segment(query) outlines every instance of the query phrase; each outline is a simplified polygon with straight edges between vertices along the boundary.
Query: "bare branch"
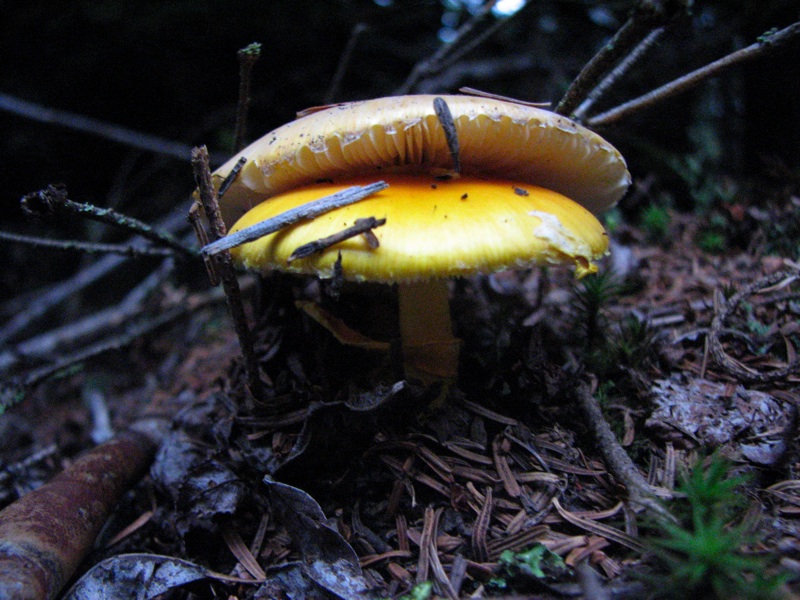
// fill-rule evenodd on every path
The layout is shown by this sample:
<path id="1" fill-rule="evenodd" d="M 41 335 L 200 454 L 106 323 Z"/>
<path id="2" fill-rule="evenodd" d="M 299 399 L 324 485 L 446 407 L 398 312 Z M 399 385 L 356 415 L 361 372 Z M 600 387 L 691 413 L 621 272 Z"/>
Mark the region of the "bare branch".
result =
<path id="1" fill-rule="evenodd" d="M 0 110 L 40 122 L 68 128 L 118 142 L 127 146 L 141 150 L 169 156 L 185 161 L 190 158 L 191 146 L 149 134 L 139 132 L 117 125 L 105 122 L 94 118 L 67 111 L 55 109 L 21 99 L 8 94 L 0 93 Z M 221 157 L 215 157 L 214 164 L 221 162 Z"/>
<path id="2" fill-rule="evenodd" d="M 247 119 L 250 101 L 250 91 L 253 67 L 261 55 L 261 44 L 257 43 L 252 43 L 238 51 L 237 56 L 240 68 L 240 80 L 235 129 L 234 140 L 234 153 L 238 152 L 244 147 L 247 125 Z"/>
<path id="3" fill-rule="evenodd" d="M 132 258 L 139 257 L 159 257 L 172 256 L 176 253 L 172 249 L 151 247 L 139 248 L 129 244 L 113 244 L 89 242 L 82 242 L 70 240 L 55 240 L 33 236 L 29 236 L 0 231 L 0 240 L 16 243 L 20 243 L 36 247 L 64 251 L 75 251 L 90 254 L 121 254 Z"/>
<path id="4" fill-rule="evenodd" d="M 118 255 L 108 255 L 101 258 L 94 263 L 76 273 L 73 277 L 61 282 L 57 283 L 45 290 L 36 290 L 31 296 L 36 301 L 27 302 L 24 308 L 16 312 L 14 316 L 0 328 L 0 342 L 6 343 L 16 337 L 32 323 L 46 314 L 53 308 L 68 298 L 105 277 L 126 263 L 129 257 Z M 158 222 L 156 227 L 162 230 L 174 232 L 186 226 L 185 213 L 185 207 L 180 207 Z M 132 240 L 131 245 L 137 248 L 144 248 L 148 243 L 140 239 Z"/>
<path id="5" fill-rule="evenodd" d="M 590 127 L 603 127 L 685 91 L 712 77 L 716 76 L 733 67 L 743 63 L 760 57 L 792 41 L 800 32 L 800 22 L 797 22 L 777 32 L 769 32 L 759 38 L 757 42 L 749 46 L 724 57 L 673 81 L 610 110 L 590 118 L 587 122 Z"/>
<path id="6" fill-rule="evenodd" d="M 22 200 L 22 208 L 27 214 L 37 217 L 48 217 L 53 213 L 61 211 L 85 217 L 89 219 L 119 227 L 141 236 L 157 244 L 168 247 L 179 252 L 185 256 L 192 257 L 196 255 L 196 251 L 190 248 L 166 231 L 161 231 L 139 220 L 117 212 L 110 208 L 100 208 L 90 204 L 74 202 L 68 199 L 66 190 L 62 187 L 50 185 L 45 189 L 26 195 Z"/>
<path id="7" fill-rule="evenodd" d="M 600 82 L 588 95 L 586 99 L 582 102 L 570 116 L 575 121 L 582 122 L 584 117 L 591 108 L 619 79 L 623 77 L 638 60 L 642 58 L 663 33 L 666 28 L 660 27 L 652 31 L 605 77 Z"/>
<path id="8" fill-rule="evenodd" d="M 637 45 L 654 29 L 661 26 L 676 15 L 688 10 L 688 2 L 681 0 L 674 2 L 667 0 L 641 0 L 627 21 L 614 36 L 583 68 L 558 104 L 555 110 L 558 114 L 569 115 L 586 97 L 589 92 L 612 67 L 619 60 Z"/>
<path id="9" fill-rule="evenodd" d="M 312 219 L 331 210 L 357 202 L 388 187 L 385 182 L 380 181 L 366 186 L 354 186 L 287 211 L 270 219 L 261 222 L 226 236 L 206 246 L 200 250 L 205 255 L 210 256 L 265 236 L 305 219 Z"/>
<path id="10" fill-rule="evenodd" d="M 340 58 L 335 72 L 328 90 L 324 97 L 323 104 L 332 104 L 337 98 L 344 76 L 351 61 L 358 41 L 362 34 L 368 30 L 368 26 L 363 23 L 357 23 L 352 29 L 348 42 Z"/>
<path id="11" fill-rule="evenodd" d="M 627 488 L 630 501 L 637 506 L 649 509 L 653 515 L 671 521 L 675 520 L 663 506 L 657 501 L 651 488 L 629 456 L 622 447 L 605 419 L 601 407 L 586 383 L 580 382 L 575 390 L 576 398 L 583 414 L 585 423 L 592 432 L 609 469 L 616 479 Z"/>
<path id="12" fill-rule="evenodd" d="M 291 262 L 295 260 L 305 258 L 314 254 L 322 252 L 326 249 L 344 240 L 364 234 L 372 234 L 372 229 L 386 224 L 386 219 L 376 219 L 374 216 L 369 218 L 357 219 L 354 225 L 336 233 L 326 237 L 303 245 L 294 250 L 286 262 Z M 373 234 L 368 243 L 372 249 L 378 248 L 378 241 Z"/>
<path id="13" fill-rule="evenodd" d="M 262 383 L 258 361 L 255 351 L 253 334 L 247 322 L 238 281 L 235 274 L 230 253 L 225 250 L 216 256 L 217 273 L 223 286 L 242 352 L 250 393 L 257 397 L 261 397 Z M 219 211 L 217 195 L 213 186 L 207 150 L 204 146 L 192 150 L 192 164 L 200 198 L 207 218 L 211 226 L 212 235 L 217 239 L 225 236 L 227 232 Z"/>
<path id="14" fill-rule="evenodd" d="M 771 286 L 784 282 L 788 285 L 798 279 L 800 275 L 782 271 L 766 276 L 749 284 L 736 293 L 730 299 L 725 300 L 720 292 L 716 291 L 715 304 L 715 313 L 707 337 L 708 349 L 715 362 L 723 369 L 741 381 L 750 382 L 767 383 L 781 380 L 800 369 L 800 359 L 789 360 L 788 364 L 782 368 L 763 373 L 746 367 L 731 357 L 725 352 L 720 339 L 726 318 L 732 314 L 740 303 L 749 296 Z"/>

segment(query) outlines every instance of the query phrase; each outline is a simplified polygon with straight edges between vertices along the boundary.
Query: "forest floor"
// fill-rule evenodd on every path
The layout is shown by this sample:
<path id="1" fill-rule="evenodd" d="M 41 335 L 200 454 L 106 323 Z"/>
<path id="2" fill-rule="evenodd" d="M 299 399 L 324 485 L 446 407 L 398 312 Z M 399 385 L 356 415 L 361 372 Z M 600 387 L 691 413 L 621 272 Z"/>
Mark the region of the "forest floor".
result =
<path id="1" fill-rule="evenodd" d="M 305 298 L 345 315 L 392 307 L 386 290 L 371 289 L 333 298 L 328 284 L 275 276 L 260 282 L 244 277 L 266 386 L 259 399 L 247 393 L 237 343 L 225 306 L 196 283 L 166 283 L 146 301 L 153 307 L 192 306 L 176 321 L 41 385 L 0 418 L 0 500 L 4 506 L 39 485 L 110 431 L 102 415 L 111 414 L 111 430 L 121 430 L 146 414 L 166 417 L 171 425 L 148 476 L 122 500 L 81 572 L 109 557 L 131 553 L 126 571 L 135 582 L 139 568 L 173 558 L 187 561 L 175 572 L 200 566 L 215 573 L 168 597 L 352 597 L 425 596 L 638 597 L 689 589 L 753 597 L 800 575 L 800 450 L 797 433 L 800 373 L 794 368 L 800 306 L 796 262 L 765 252 L 757 234 L 748 248 L 717 254 L 702 252 L 697 244 L 707 220 L 673 212 L 663 232 L 619 225 L 612 254 L 599 274 L 577 282 L 569 272 L 553 269 L 502 273 L 453 282 L 452 302 L 455 330 L 463 342 L 460 378 L 439 408 L 438 393 L 398 379 L 392 357 L 343 346 L 295 306 Z M 636 501 L 609 466 L 580 396 L 588 389 L 599 402 L 607 421 L 653 493 L 680 522 L 670 526 Z M 778 216 L 732 207 L 727 218 L 756 232 Z M 798 198 L 791 196 L 784 214 L 794 214 Z M 166 590 L 192 579 L 175 576 Z"/>

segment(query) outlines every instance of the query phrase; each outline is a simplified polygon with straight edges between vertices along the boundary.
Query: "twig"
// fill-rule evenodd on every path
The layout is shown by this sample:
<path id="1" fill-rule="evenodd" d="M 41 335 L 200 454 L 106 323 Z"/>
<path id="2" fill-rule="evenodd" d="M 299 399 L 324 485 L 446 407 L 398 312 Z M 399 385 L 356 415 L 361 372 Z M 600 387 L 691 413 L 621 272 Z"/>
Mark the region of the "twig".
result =
<path id="1" fill-rule="evenodd" d="M 6 386 L 0 386 L 0 414 L 7 408 L 23 400 L 25 396 L 31 389 L 49 379 L 69 370 L 86 361 L 111 351 L 115 351 L 125 347 L 145 335 L 182 317 L 188 313 L 210 303 L 222 301 L 223 295 L 215 290 L 191 303 L 183 303 L 166 310 L 154 316 L 151 315 L 136 322 L 129 323 L 123 332 L 74 352 L 57 360 L 53 364 L 30 371 L 20 378 L 12 378 Z"/>
<path id="2" fill-rule="evenodd" d="M 666 8 L 663 0 L 641 0 L 626 22 L 613 37 L 582 69 L 556 107 L 555 112 L 567 116 L 585 99 L 587 94 L 618 60 L 638 44 L 651 30 L 662 25 L 679 12 L 675 6 L 681 6 L 686 12 L 688 2 L 667 3 Z"/>
<path id="3" fill-rule="evenodd" d="M 162 246 L 168 247 L 179 252 L 185 256 L 192 257 L 196 255 L 195 251 L 167 232 L 159 230 L 137 219 L 121 214 L 110 208 L 100 208 L 90 204 L 74 202 L 68 199 L 66 189 L 60 186 L 50 185 L 45 189 L 24 196 L 21 203 L 24 211 L 29 214 L 36 217 L 47 217 L 58 211 L 62 211 L 82 216 L 92 220 L 120 227 Z"/>
<path id="4" fill-rule="evenodd" d="M 238 51 L 237 56 L 239 62 L 240 72 L 240 80 L 234 140 L 234 153 L 238 152 L 244 147 L 246 134 L 248 113 L 250 101 L 250 89 L 252 77 L 252 70 L 254 65 L 261 56 L 261 43 L 252 43 Z"/>
<path id="5" fill-rule="evenodd" d="M 776 32 L 769 32 L 760 37 L 756 43 L 737 51 L 647 93 L 591 118 L 587 122 L 590 127 L 599 127 L 608 125 L 616 121 L 687 90 L 710 78 L 718 75 L 734 66 L 760 57 L 777 48 L 786 44 L 800 33 L 800 21 Z"/>
<path id="6" fill-rule="evenodd" d="M 174 256 L 175 252 L 167 248 L 148 247 L 140 248 L 127 244 L 112 244 L 88 242 L 82 242 L 71 240 L 54 240 L 32 236 L 28 236 L 0 231 L 0 240 L 30 245 L 35 247 L 65 251 L 75 251 L 90 254 L 118 254 L 127 256 L 131 258 L 156 256 L 161 257 Z"/>
<path id="7" fill-rule="evenodd" d="M 575 395 L 582 412 L 586 424 L 593 434 L 608 467 L 615 478 L 626 487 L 630 502 L 634 505 L 650 510 L 656 516 L 675 522 L 675 518 L 670 514 L 664 506 L 657 501 L 654 494 L 649 485 L 633 462 L 619 443 L 607 422 L 598 401 L 593 395 L 589 386 L 585 382 L 580 382 L 575 389 Z"/>
<path id="8" fill-rule="evenodd" d="M 416 64 L 407 78 L 394 93 L 398 95 L 406 94 L 412 91 L 419 81 L 437 73 L 443 68 L 444 60 L 450 53 L 454 51 L 457 47 L 491 11 L 498 0 L 489 0 L 465 23 L 459 28 L 451 42 L 443 44 L 433 56 Z"/>
<path id="9" fill-rule="evenodd" d="M 228 235 L 205 246 L 200 250 L 204 255 L 211 256 L 270 234 L 302 220 L 314 218 L 331 210 L 357 202 L 388 187 L 385 182 L 381 181 L 365 186 L 354 186 L 287 211 L 267 220 Z"/>
<path id="10" fill-rule="evenodd" d="M 368 30 L 368 26 L 363 23 L 358 23 L 352 28 L 349 39 L 342 53 L 330 85 L 324 97 L 323 104 L 330 104 L 334 102 L 338 95 L 345 74 L 353 56 L 356 45 L 361 35 Z"/>
<path id="11" fill-rule="evenodd" d="M 146 151 L 170 156 L 185 161 L 190 157 L 191 146 L 134 130 L 75 113 L 51 108 L 17 98 L 8 94 L 0 93 L 0 110 L 8 112 L 40 122 L 60 126 L 105 138 L 135 148 Z M 215 157 L 215 164 L 222 161 Z"/>
<path id="12" fill-rule="evenodd" d="M 303 245 L 294 250 L 287 260 L 290 263 L 295 260 L 305 258 L 314 254 L 319 253 L 330 247 L 347 239 L 363 234 L 368 236 L 368 243 L 372 249 L 377 248 L 379 244 L 378 239 L 372 233 L 372 229 L 386 224 L 386 219 L 376 219 L 374 216 L 369 218 L 357 219 L 354 225 L 336 233 Z"/>
<path id="13" fill-rule="evenodd" d="M 10 350 L 0 353 L 0 373 L 7 372 L 23 361 L 32 362 L 49 358 L 66 348 L 94 339 L 101 333 L 106 333 L 121 325 L 128 323 L 144 313 L 143 305 L 152 292 L 171 274 L 174 267 L 174 261 L 165 261 L 162 265 L 131 290 L 118 304 L 92 313 L 83 318 L 66 324 L 20 342 Z"/>
<path id="14" fill-rule="evenodd" d="M 550 106 L 551 102 L 530 102 L 506 96 L 496 94 L 465 86 L 459 88 L 459 92 L 469 95 L 505 101 L 526 106 L 545 108 Z"/>
<path id="15" fill-rule="evenodd" d="M 665 31 L 665 27 L 660 27 L 653 30 L 609 73 L 605 76 L 595 88 L 589 93 L 587 97 L 575 110 L 569 117 L 578 122 L 582 122 L 584 117 L 594 104 L 621 78 L 627 73 L 634 64 L 640 60 Z"/>
<path id="16" fill-rule="evenodd" d="M 218 189 L 218 198 L 221 199 L 236 179 L 244 166 L 247 162 L 247 158 L 243 155 L 236 163 L 228 174 L 223 180 Z"/>
<path id="17" fill-rule="evenodd" d="M 444 132 L 445 137 L 451 156 L 453 164 L 453 169 L 457 175 L 461 173 L 460 152 L 460 146 L 456 126 L 449 107 L 444 99 L 440 97 L 436 97 L 433 102 L 435 113 Z"/>
<path id="18" fill-rule="evenodd" d="M 751 283 L 740 290 L 726 301 L 719 291 L 715 291 L 715 313 L 707 337 L 707 346 L 709 354 L 719 366 L 741 381 L 750 382 L 764 383 L 777 381 L 786 377 L 800 368 L 800 358 L 793 359 L 783 368 L 764 373 L 747 368 L 724 352 L 720 339 L 725 320 L 743 300 L 765 288 L 769 287 L 785 280 L 793 281 L 797 279 L 799 275 L 783 271 L 771 274 Z"/>
<path id="19" fill-rule="evenodd" d="M 106 276 L 127 262 L 128 257 L 117 255 L 108 255 L 78 272 L 71 278 L 56 284 L 46 290 L 37 290 L 31 297 L 32 301 L 26 303 L 25 308 L 17 312 L 15 316 L 0 328 L 0 343 L 6 343 L 10 341 L 27 328 L 30 324 L 48 313 L 51 309 L 70 297 Z M 176 231 L 185 226 L 185 207 L 181 206 L 161 220 L 156 225 L 158 229 L 169 231 Z M 137 248 L 145 247 L 148 243 L 143 240 L 137 239 L 132 241 L 131 245 Z"/>
<path id="20" fill-rule="evenodd" d="M 238 281 L 235 274 L 230 253 L 226 251 L 215 256 L 217 270 L 226 296 L 244 359 L 244 365 L 250 392 L 255 397 L 261 397 L 262 385 L 259 366 L 254 344 L 254 337 L 247 322 Z M 219 211 L 217 196 L 213 184 L 208 159 L 207 149 L 203 146 L 192 150 L 192 164 L 200 198 L 214 238 L 223 238 L 226 234 L 226 228 Z"/>

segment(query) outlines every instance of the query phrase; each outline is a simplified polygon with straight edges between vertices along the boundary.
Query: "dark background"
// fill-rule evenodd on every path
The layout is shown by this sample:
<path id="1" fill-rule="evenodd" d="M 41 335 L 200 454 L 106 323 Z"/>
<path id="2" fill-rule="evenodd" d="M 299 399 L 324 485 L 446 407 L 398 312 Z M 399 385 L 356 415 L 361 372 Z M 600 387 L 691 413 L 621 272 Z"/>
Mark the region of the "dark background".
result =
<path id="1" fill-rule="evenodd" d="M 238 83 L 237 50 L 252 42 L 263 43 L 263 54 L 254 71 L 249 131 L 251 140 L 292 118 L 297 110 L 325 102 L 342 53 L 357 23 L 368 26 L 356 45 L 335 100 L 342 101 L 389 95 L 403 82 L 415 64 L 439 49 L 443 17 L 457 26 L 468 18 L 468 9 L 453 0 L 381 1 L 366 0 L 176 1 L 122 2 L 115 0 L 0 2 L 0 92 L 51 108 L 71 111 L 190 145 L 204 144 L 223 157 L 231 148 Z M 716 177 L 748 178 L 756 182 L 777 164 L 791 172 L 800 169 L 800 44 L 754 63 L 601 133 L 622 149 L 637 179 L 652 173 L 680 210 L 694 210 L 697 198 L 664 157 L 701 156 Z M 44 226 L 24 219 L 18 205 L 21 196 L 52 183 L 66 183 L 71 199 L 115 208 L 151 221 L 189 197 L 193 184 L 189 162 L 128 148 L 122 144 L 0 111 L 0 161 L 3 177 L 0 205 L 3 229 L 58 238 L 113 240 L 119 235 L 106 228 L 68 219 Z M 436 78 L 422 81 L 415 91 L 451 92 L 464 85 L 532 101 L 556 101 L 578 71 L 625 19 L 635 1 L 538 1 L 525 8 L 486 42 Z M 676 24 L 647 58 L 605 101 L 606 108 L 748 44 L 771 27 L 782 28 L 800 18 L 798 0 L 696 1 L 692 17 Z M 0 243 L 0 296 L 8 297 L 67 275 L 86 259 Z M 750 202 L 757 202 L 758 183 L 750 185 Z"/>

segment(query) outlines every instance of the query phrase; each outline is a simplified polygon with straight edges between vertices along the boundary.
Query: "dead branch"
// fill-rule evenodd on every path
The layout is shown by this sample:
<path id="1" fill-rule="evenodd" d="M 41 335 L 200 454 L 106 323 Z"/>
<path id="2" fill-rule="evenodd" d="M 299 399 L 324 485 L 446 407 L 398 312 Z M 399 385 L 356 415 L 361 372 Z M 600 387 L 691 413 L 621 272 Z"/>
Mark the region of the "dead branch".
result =
<path id="1" fill-rule="evenodd" d="M 116 305 L 93 313 L 83 318 L 55 328 L 44 333 L 30 338 L 19 343 L 11 350 L 0 353 L 0 373 L 7 372 L 23 361 L 31 362 L 50 358 L 66 348 L 93 340 L 100 334 L 105 333 L 144 314 L 144 302 L 153 292 L 172 272 L 175 263 L 168 260 L 136 286 Z"/>
<path id="2" fill-rule="evenodd" d="M 300 221 L 313 218 L 337 208 L 357 202 L 388 187 L 385 182 L 380 181 L 366 186 L 353 186 L 341 191 L 289 210 L 276 216 L 221 238 L 202 248 L 201 252 L 208 257 L 273 233 Z"/>
<path id="3" fill-rule="evenodd" d="M 190 146 L 153 135 L 136 131 L 117 125 L 86 116 L 63 110 L 55 109 L 21 99 L 4 93 L 0 93 L 0 110 L 43 123 L 60 126 L 107 139 L 141 150 L 169 156 L 184 161 L 188 160 L 191 150 Z M 215 157 L 214 164 L 221 162 L 220 157 Z"/>
<path id="4" fill-rule="evenodd" d="M 221 280 L 242 352 L 249 389 L 251 394 L 256 397 L 261 397 L 262 387 L 258 360 L 255 350 L 253 334 L 247 322 L 238 281 L 235 274 L 231 256 L 227 250 L 215 255 L 216 271 Z M 207 218 L 211 226 L 211 233 L 215 241 L 225 236 L 227 231 L 219 211 L 217 196 L 212 180 L 207 149 L 203 146 L 192 150 L 192 164 L 200 198 Z"/>
<path id="5" fill-rule="evenodd" d="M 690 89 L 709 78 L 717 76 L 731 68 L 763 56 L 793 41 L 800 32 L 800 21 L 776 32 L 769 32 L 760 37 L 756 43 L 737 51 L 647 93 L 600 114 L 590 118 L 587 122 L 590 127 L 602 127 L 617 121 Z"/>
<path id="6" fill-rule="evenodd" d="M 85 346 L 58 358 L 48 365 L 30 370 L 22 376 L 9 379 L 6 385 L 0 385 L 0 413 L 6 408 L 24 399 L 25 395 L 35 386 L 74 366 L 108 352 L 122 349 L 142 337 L 185 316 L 189 313 L 211 304 L 221 302 L 225 296 L 217 290 L 212 290 L 174 305 L 157 313 L 129 319 L 122 331 L 116 331 L 103 339 Z"/>
<path id="7" fill-rule="evenodd" d="M 356 23 L 352 29 L 347 43 L 339 59 L 336 70 L 330 84 L 329 88 L 324 97 L 323 104 L 331 104 L 336 101 L 343 80 L 353 56 L 357 44 L 360 38 L 369 28 L 365 23 Z"/>
<path id="8" fill-rule="evenodd" d="M 89 242 L 82 242 L 71 240 L 54 240 L 40 237 L 20 235 L 0 230 L 0 240 L 28 245 L 39 248 L 71 252 L 80 252 L 88 254 L 119 254 L 132 258 L 155 257 L 165 257 L 175 255 L 174 251 L 167 248 L 150 247 L 138 248 L 128 244 L 113 244 Z"/>
<path id="9" fill-rule="evenodd" d="M 357 219 L 354 225 L 334 234 L 321 239 L 310 242 L 295 249 L 289 257 L 287 262 L 291 262 L 298 259 L 305 258 L 314 254 L 322 252 L 326 249 L 347 239 L 361 235 L 367 236 L 368 244 L 372 249 L 377 248 L 379 243 L 377 237 L 371 232 L 374 228 L 382 226 L 386 223 L 386 219 L 377 219 L 374 217 L 367 218 Z"/>
<path id="10" fill-rule="evenodd" d="M 237 57 L 240 68 L 240 80 L 234 139 L 234 153 L 238 152 L 244 147 L 247 125 L 247 119 L 250 101 L 250 91 L 252 76 L 252 70 L 255 64 L 261 55 L 261 44 L 257 43 L 253 43 L 237 51 Z"/>
<path id="11" fill-rule="evenodd" d="M 79 203 L 68 199 L 66 189 L 60 186 L 49 185 L 46 189 L 26 195 L 21 202 L 23 211 L 34 217 L 49 217 L 55 213 L 64 212 L 81 216 L 88 219 L 119 227 L 159 245 L 168 247 L 186 256 L 191 257 L 196 255 L 196 251 L 188 247 L 168 232 L 159 230 L 137 219 L 120 213 L 110 208 L 102 208 L 86 203 Z"/>
<path id="12" fill-rule="evenodd" d="M 627 488 L 630 502 L 634 505 L 648 510 L 655 516 L 675 522 L 675 518 L 671 515 L 663 505 L 658 502 L 650 486 L 641 474 L 636 466 L 619 443 L 604 416 L 599 403 L 592 393 L 588 384 L 580 382 L 575 389 L 575 397 L 584 416 L 585 423 L 592 433 L 609 469 L 616 479 Z"/>
<path id="13" fill-rule="evenodd" d="M 163 423 L 156 426 L 125 430 L 110 441 L 86 453 L 47 484 L 27 494 L 0 512 L 0 597 L 10 600 L 38 600 L 55 598 L 93 546 L 94 540 L 123 493 L 145 473 L 160 441 L 164 428 Z"/>
<path id="14" fill-rule="evenodd" d="M 555 112 L 567 116 L 586 98 L 588 93 L 613 66 L 644 39 L 652 30 L 662 26 L 679 14 L 686 13 L 690 3 L 685 0 L 641 0 L 626 22 L 615 35 L 583 68 L 556 107 Z"/>
<path id="15" fill-rule="evenodd" d="M 128 257 L 119 255 L 108 255 L 78 272 L 72 277 L 56 284 L 45 290 L 36 290 L 30 297 L 36 300 L 24 303 L 24 308 L 18 310 L 14 316 L 0 328 L 0 343 L 7 343 L 15 338 L 34 322 L 44 316 L 53 308 L 80 291 L 102 279 L 127 262 Z M 185 207 L 180 207 L 159 221 L 155 226 L 159 229 L 173 233 L 180 230 L 186 226 L 185 213 Z M 138 239 L 130 242 L 131 246 L 138 249 L 148 246 L 146 241 Z"/>
<path id="16" fill-rule="evenodd" d="M 584 117 L 594 104 L 620 79 L 638 62 L 661 36 L 665 30 L 663 26 L 651 31 L 618 65 L 608 73 L 588 95 L 584 101 L 571 113 L 570 118 L 581 123 Z"/>

